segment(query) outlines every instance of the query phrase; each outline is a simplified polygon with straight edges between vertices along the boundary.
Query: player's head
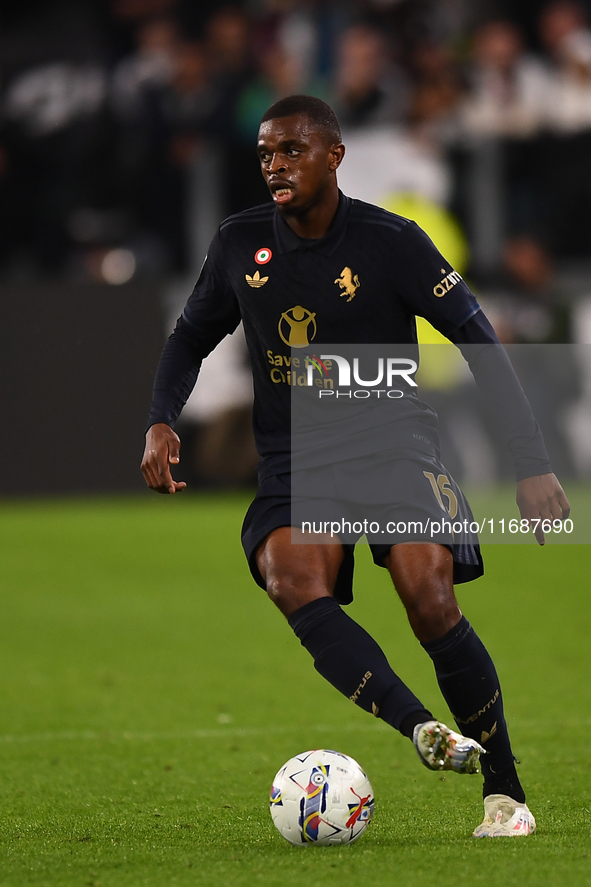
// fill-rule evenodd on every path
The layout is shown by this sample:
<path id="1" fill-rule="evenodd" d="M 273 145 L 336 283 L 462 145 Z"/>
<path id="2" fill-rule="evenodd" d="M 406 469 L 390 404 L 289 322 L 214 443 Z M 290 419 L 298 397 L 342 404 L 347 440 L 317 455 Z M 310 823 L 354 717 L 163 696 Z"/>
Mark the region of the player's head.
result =
<path id="1" fill-rule="evenodd" d="M 305 95 L 292 95 L 278 100 L 266 111 L 261 120 L 261 124 L 271 120 L 295 116 L 306 118 L 316 131 L 323 134 L 328 144 L 340 144 L 342 139 L 340 127 L 336 114 L 327 103 L 316 97 Z"/>
<path id="2" fill-rule="evenodd" d="M 338 119 L 331 107 L 318 98 L 304 95 L 294 95 L 282 99 L 272 105 L 262 117 L 258 136 L 257 149 L 263 174 L 276 204 L 286 212 L 298 213 L 305 212 L 326 193 L 326 189 L 336 188 L 336 171 L 344 155 Z"/>

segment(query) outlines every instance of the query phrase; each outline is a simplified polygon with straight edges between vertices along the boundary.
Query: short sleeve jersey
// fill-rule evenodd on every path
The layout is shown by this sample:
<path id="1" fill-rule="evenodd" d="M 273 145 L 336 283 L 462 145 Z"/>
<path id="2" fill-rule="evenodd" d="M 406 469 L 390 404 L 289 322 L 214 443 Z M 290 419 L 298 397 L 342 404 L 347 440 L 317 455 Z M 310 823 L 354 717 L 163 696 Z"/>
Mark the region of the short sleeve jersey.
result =
<path id="1" fill-rule="evenodd" d="M 340 195 L 338 209 L 328 233 L 319 240 L 307 241 L 297 237 L 272 204 L 266 204 L 230 217 L 221 224 L 179 323 L 203 356 L 242 319 L 252 366 L 255 393 L 254 428 L 259 453 L 263 456 L 290 451 L 290 386 L 297 371 L 297 349 L 310 350 L 317 343 L 416 344 L 416 314 L 425 318 L 448 337 L 479 310 L 478 302 L 460 275 L 445 260 L 425 233 L 413 222 L 372 205 Z"/>

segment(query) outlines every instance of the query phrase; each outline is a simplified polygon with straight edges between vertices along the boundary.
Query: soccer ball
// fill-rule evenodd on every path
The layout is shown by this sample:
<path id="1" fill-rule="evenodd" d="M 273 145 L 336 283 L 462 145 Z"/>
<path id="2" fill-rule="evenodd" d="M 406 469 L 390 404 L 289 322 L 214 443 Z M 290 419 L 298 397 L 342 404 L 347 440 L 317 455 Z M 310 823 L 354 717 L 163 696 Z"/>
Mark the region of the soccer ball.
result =
<path id="1" fill-rule="evenodd" d="M 354 759 L 344 754 L 329 750 L 313 750 L 294 756 L 279 770 L 273 781 L 270 797 L 270 810 L 273 821 L 282 836 L 293 845 L 330 845 L 350 843 L 358 839 L 365 830 L 372 817 L 374 808 L 373 790 L 365 773 Z"/>

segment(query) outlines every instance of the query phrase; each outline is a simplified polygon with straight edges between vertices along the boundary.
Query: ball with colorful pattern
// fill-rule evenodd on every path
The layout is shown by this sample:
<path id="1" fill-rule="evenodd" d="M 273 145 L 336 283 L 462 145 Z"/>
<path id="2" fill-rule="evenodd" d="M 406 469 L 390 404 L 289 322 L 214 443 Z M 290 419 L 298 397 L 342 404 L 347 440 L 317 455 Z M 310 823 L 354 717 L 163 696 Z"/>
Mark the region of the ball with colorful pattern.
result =
<path id="1" fill-rule="evenodd" d="M 293 845 L 299 846 L 344 844 L 353 842 L 363 834 L 373 815 L 374 799 L 372 787 L 365 773 L 354 759 L 339 752 L 323 749 L 304 752 L 291 758 L 277 773 L 272 785 L 270 797 L 270 810 L 273 821 L 280 834 Z"/>

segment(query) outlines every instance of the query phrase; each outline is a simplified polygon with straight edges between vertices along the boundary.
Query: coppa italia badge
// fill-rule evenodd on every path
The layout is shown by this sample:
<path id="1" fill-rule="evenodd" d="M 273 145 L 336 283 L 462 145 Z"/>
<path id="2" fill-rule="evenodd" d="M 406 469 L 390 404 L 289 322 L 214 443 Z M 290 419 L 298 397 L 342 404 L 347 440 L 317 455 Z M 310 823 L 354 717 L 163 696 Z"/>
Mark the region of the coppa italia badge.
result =
<path id="1" fill-rule="evenodd" d="M 262 265 L 266 264 L 270 261 L 272 257 L 272 253 L 271 249 L 267 248 L 259 248 L 254 255 L 254 259 L 257 264 Z"/>

